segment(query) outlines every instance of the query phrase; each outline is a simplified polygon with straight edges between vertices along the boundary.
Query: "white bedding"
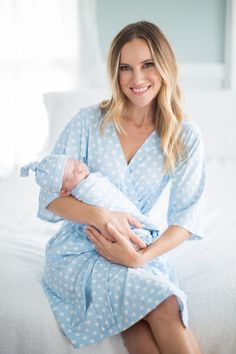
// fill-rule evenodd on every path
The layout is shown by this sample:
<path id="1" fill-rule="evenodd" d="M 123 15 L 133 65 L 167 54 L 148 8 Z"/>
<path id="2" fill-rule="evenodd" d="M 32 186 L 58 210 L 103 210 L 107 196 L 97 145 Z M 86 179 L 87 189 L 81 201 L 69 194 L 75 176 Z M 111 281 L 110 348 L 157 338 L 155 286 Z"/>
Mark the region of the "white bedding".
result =
<path id="1" fill-rule="evenodd" d="M 41 221 L 35 217 L 38 193 L 38 187 L 34 182 L 32 176 L 26 179 L 19 177 L 16 171 L 11 176 L 5 179 L 0 179 L 0 266 L 0 354 L 66 354 L 71 353 L 84 354 L 88 353 L 119 354 L 127 353 L 122 343 L 120 336 L 113 337 L 99 344 L 75 350 L 61 333 L 52 314 L 46 297 L 43 292 L 40 282 L 44 261 L 44 248 L 47 241 L 59 226 Z M 215 159 L 208 162 L 208 183 L 205 212 L 206 235 L 204 241 L 191 241 L 185 243 L 169 253 L 170 259 L 175 263 L 180 281 L 180 285 L 188 295 L 188 301 L 190 320 L 190 324 L 202 348 L 203 354 L 236 354 L 236 278 L 235 274 L 236 264 L 236 226 L 235 222 L 236 204 L 235 182 L 236 178 L 236 160 L 224 160 Z M 160 224 L 164 227 L 163 219 L 167 202 L 167 193 L 161 197 L 160 202 L 151 213 L 151 217 L 159 220 Z"/>

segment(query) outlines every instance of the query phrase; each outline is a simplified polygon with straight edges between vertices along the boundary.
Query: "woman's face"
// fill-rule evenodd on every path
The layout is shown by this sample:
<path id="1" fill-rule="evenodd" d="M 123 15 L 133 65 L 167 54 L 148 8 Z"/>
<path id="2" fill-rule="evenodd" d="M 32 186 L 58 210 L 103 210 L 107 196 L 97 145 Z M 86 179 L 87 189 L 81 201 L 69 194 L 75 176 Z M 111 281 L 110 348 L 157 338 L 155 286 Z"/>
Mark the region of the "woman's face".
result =
<path id="1" fill-rule="evenodd" d="M 134 39 L 123 46 L 121 53 L 119 67 L 119 80 L 120 86 L 124 94 L 134 106 L 141 108 L 151 106 L 153 100 L 157 95 L 161 86 L 161 78 L 155 67 L 149 47 L 147 43 L 144 39 Z"/>

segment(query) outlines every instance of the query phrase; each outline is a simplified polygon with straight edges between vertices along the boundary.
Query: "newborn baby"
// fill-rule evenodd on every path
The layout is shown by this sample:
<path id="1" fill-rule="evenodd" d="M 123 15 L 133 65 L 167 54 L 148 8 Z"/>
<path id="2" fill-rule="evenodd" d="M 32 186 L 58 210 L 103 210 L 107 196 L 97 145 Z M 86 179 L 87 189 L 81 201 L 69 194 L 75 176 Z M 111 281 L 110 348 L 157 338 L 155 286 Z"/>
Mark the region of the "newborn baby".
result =
<path id="1" fill-rule="evenodd" d="M 99 172 L 92 172 L 90 173 L 86 164 L 67 155 L 48 155 L 40 162 L 31 163 L 21 168 L 21 176 L 28 176 L 30 168 L 35 172 L 37 183 L 42 187 L 49 190 L 51 192 L 60 194 L 62 196 L 66 196 L 71 195 L 85 203 L 106 208 L 111 211 L 121 211 L 126 212 L 136 217 L 143 226 L 142 229 L 131 227 L 137 236 L 143 241 L 142 244 L 145 247 L 154 241 L 159 235 L 159 231 L 156 226 L 150 222 L 146 216 L 142 214 L 136 206 L 115 186 L 110 181 L 110 180 Z M 139 245 L 134 245 L 136 251 L 140 250 Z"/>
<path id="2" fill-rule="evenodd" d="M 89 171 L 87 165 L 81 161 L 68 157 L 68 158 L 65 163 L 64 171 L 62 181 L 62 186 L 60 191 L 60 195 L 62 196 L 66 196 L 70 195 L 73 189 L 79 185 L 81 181 L 85 179 L 89 174 Z"/>

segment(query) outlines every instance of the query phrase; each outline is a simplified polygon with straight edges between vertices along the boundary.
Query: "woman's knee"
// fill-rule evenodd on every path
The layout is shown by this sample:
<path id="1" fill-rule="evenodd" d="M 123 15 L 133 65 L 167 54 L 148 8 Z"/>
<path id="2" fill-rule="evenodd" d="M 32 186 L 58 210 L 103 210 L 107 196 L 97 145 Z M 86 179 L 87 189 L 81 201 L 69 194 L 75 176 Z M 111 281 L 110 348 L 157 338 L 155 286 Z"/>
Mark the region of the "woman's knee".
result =
<path id="1" fill-rule="evenodd" d="M 177 298 L 174 294 L 166 299 L 159 305 L 153 310 L 144 317 L 143 319 L 149 323 L 153 321 L 154 320 L 165 321 L 169 321 L 179 317 L 179 306 Z"/>
<path id="2" fill-rule="evenodd" d="M 122 337 L 124 342 L 126 342 L 130 340 L 135 336 L 135 337 L 141 335 L 146 328 L 147 324 L 142 320 L 141 320 L 136 323 L 122 332 L 121 331 L 121 335 Z"/>
<path id="3" fill-rule="evenodd" d="M 130 354 L 160 354 L 157 348 L 157 346 L 155 342 L 151 333 L 150 328 L 147 322 L 143 320 L 141 320 L 136 323 L 127 329 L 122 332 L 121 333 L 121 337 L 122 335 L 124 345 Z"/>

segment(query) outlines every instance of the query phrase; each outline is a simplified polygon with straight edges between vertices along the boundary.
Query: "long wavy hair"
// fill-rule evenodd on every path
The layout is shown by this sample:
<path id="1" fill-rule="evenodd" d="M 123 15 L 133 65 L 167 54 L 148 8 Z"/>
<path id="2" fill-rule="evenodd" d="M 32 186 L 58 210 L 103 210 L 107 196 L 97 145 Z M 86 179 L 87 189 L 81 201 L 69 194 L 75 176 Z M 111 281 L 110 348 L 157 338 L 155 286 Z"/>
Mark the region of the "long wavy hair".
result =
<path id="1" fill-rule="evenodd" d="M 181 92 L 177 82 L 177 66 L 175 57 L 172 49 L 166 38 L 160 29 L 155 24 L 145 21 L 141 21 L 127 25 L 121 30 L 112 41 L 108 56 L 107 65 L 108 73 L 111 85 L 112 93 L 111 99 L 101 102 L 100 106 L 103 116 L 100 127 L 102 133 L 109 122 L 113 122 L 117 130 L 125 132 L 121 124 L 121 119 L 127 99 L 121 89 L 119 81 L 119 66 L 121 49 L 127 43 L 138 38 L 146 40 L 150 50 L 155 67 L 162 80 L 161 86 L 157 96 L 153 103 L 155 120 L 155 129 L 160 138 L 162 151 L 164 155 L 163 170 L 165 174 L 173 174 L 175 170 L 177 163 L 184 158 L 186 158 L 186 150 L 180 135 L 182 123 L 184 116 L 181 105 Z"/>

